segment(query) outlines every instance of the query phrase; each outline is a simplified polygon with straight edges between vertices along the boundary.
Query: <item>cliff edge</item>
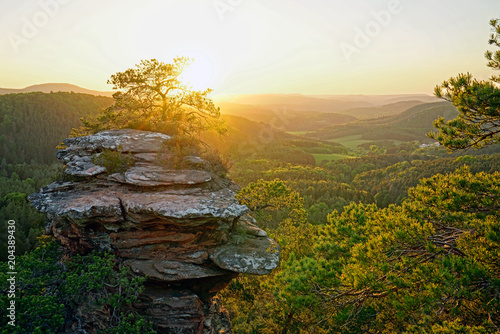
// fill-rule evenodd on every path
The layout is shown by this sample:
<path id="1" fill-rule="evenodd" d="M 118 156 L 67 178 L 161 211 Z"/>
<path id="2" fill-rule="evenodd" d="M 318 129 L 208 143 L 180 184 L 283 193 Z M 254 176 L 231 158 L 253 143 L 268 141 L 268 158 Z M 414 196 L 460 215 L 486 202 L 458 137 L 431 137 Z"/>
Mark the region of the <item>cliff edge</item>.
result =
<path id="1" fill-rule="evenodd" d="M 255 225 L 255 221 L 248 215 L 248 208 L 238 203 L 234 197 L 237 185 L 211 171 L 210 163 L 197 156 L 180 157 L 169 154 L 170 136 L 158 133 L 128 129 L 104 131 L 90 136 L 69 138 L 64 141 L 67 148 L 59 151 L 55 156 L 66 164 L 65 173 L 71 177 L 72 181 L 57 181 L 29 196 L 32 205 L 47 215 L 46 232 L 60 240 L 68 255 L 86 254 L 93 250 L 110 251 L 115 254 L 120 266 L 129 266 L 134 275 L 146 276 L 145 290 L 133 306 L 136 311 L 151 320 L 157 333 L 231 333 L 228 314 L 214 296 L 240 273 L 266 275 L 279 265 L 279 245 Z M 90 315 L 83 314 L 84 322 L 78 325 L 89 333 L 96 333 L 105 323 Z M 126 167 L 115 170 L 113 162 L 99 163 L 109 153 Z M 168 168 L 170 158 L 183 168 Z"/>

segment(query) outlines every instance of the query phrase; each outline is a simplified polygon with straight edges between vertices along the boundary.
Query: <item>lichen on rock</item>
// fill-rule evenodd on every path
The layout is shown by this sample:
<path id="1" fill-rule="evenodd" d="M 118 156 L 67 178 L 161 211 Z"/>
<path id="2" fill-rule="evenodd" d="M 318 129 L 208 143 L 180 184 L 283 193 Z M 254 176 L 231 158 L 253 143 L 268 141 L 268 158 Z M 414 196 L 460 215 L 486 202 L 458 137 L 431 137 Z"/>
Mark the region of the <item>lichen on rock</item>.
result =
<path id="1" fill-rule="evenodd" d="M 202 158 L 194 156 L 185 157 L 186 165 L 194 169 L 172 169 L 158 164 L 156 157 L 164 145 L 168 145 L 170 137 L 159 133 L 127 129 L 105 131 L 85 137 L 69 138 L 64 141 L 67 147 L 55 155 L 67 165 L 66 174 L 81 177 L 76 181 L 57 181 L 29 196 L 30 203 L 48 216 L 46 231 L 59 239 L 69 254 L 85 254 L 93 250 L 113 252 L 121 265 L 130 267 L 134 275 L 146 276 L 145 290 L 134 305 L 136 311 L 152 320 L 157 333 L 231 333 L 228 314 L 213 296 L 240 273 L 267 274 L 279 265 L 279 246 L 247 216 L 248 208 L 238 203 L 234 196 L 236 185 L 206 169 L 207 164 Z M 93 163 L 91 157 L 104 150 L 113 150 L 132 156 L 135 162 L 129 169 L 116 173 L 105 173 L 107 169 Z M 87 328 L 94 326 L 97 332 L 99 324 L 88 324 Z"/>

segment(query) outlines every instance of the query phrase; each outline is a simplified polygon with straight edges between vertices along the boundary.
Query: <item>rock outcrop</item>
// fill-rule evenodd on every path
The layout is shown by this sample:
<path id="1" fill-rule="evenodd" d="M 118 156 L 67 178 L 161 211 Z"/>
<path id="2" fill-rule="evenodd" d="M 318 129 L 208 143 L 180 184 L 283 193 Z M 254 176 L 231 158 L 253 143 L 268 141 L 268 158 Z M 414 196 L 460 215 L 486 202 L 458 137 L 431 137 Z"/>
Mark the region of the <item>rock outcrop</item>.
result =
<path id="1" fill-rule="evenodd" d="M 104 131 L 90 136 L 65 139 L 67 148 L 59 151 L 56 156 L 66 164 L 65 173 L 75 180 L 54 182 L 28 198 L 38 210 L 47 214 L 48 220 L 46 231 L 59 239 L 69 254 L 85 254 L 93 250 L 114 252 L 121 264 L 130 267 L 135 275 L 146 276 L 145 291 L 134 306 L 140 313 L 149 317 L 158 333 L 231 333 L 228 315 L 214 295 L 240 273 L 247 273 L 261 275 L 270 273 L 279 263 L 279 247 L 247 214 L 249 210 L 234 199 L 236 185 L 229 180 L 216 175 L 207 168 L 210 164 L 199 157 L 191 156 L 183 158 L 186 169 L 167 169 L 159 160 L 173 158 L 158 152 L 168 146 L 170 137 L 157 133 L 127 129 Z M 118 152 L 128 159 L 133 159 L 133 165 L 120 172 L 112 172 L 94 162 L 99 155 L 109 150 Z M 96 332 L 98 325 L 89 320 L 81 326 L 89 333 Z"/>

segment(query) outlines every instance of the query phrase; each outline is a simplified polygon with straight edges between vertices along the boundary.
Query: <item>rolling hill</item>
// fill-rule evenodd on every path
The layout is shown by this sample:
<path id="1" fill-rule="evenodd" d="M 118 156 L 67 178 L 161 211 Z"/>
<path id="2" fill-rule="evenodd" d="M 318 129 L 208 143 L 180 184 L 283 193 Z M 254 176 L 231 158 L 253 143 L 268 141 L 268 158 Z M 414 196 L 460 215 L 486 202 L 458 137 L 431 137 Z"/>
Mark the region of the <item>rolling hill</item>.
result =
<path id="1" fill-rule="evenodd" d="M 0 95 L 0 160 L 5 158 L 5 163 L 12 164 L 27 162 L 46 163 L 56 162 L 55 155 L 57 145 L 68 136 L 72 128 L 81 126 L 80 118 L 96 114 L 100 109 L 105 108 L 113 103 L 113 99 L 103 96 L 97 96 L 86 94 L 62 92 L 52 93 L 32 92 Z M 228 135 L 222 140 L 207 136 L 206 140 L 212 146 L 224 152 L 234 155 L 243 155 L 258 151 L 264 150 L 277 143 L 284 143 L 297 137 L 276 129 L 265 123 L 252 121 L 245 118 L 232 115 L 222 115 L 228 129 Z"/>
<path id="2" fill-rule="evenodd" d="M 327 98 L 310 96 L 298 94 L 258 94 L 254 95 L 239 95 L 220 97 L 216 97 L 214 98 L 216 102 L 226 102 L 259 106 L 269 109 L 305 111 L 338 112 L 338 111 L 352 108 L 373 106 L 370 102 L 360 99 L 351 99 L 347 98 L 341 99 L 337 99 L 333 96 Z"/>
<path id="3" fill-rule="evenodd" d="M 269 111 L 266 107 L 222 102 L 223 117 L 228 127 L 228 135 L 225 141 L 208 138 L 213 146 L 218 147 L 221 151 L 243 156 L 257 151 L 262 152 L 268 151 L 275 155 L 279 154 L 296 155 L 302 154 L 298 150 L 311 153 L 322 154 L 343 153 L 342 149 L 336 148 L 335 139 L 347 136 L 358 136 L 364 140 L 393 140 L 430 142 L 425 134 L 433 129 L 432 122 L 439 116 L 450 118 L 456 115 L 456 109 L 447 102 L 418 104 L 399 114 L 372 119 L 359 120 L 352 116 L 335 113 L 314 112 L 291 110 L 281 113 Z M 8 163 L 28 162 L 32 161 L 44 163 L 54 162 L 55 147 L 69 134 L 72 128 L 80 126 L 79 118 L 91 115 L 113 103 L 112 98 L 87 94 L 62 92 L 52 93 L 32 92 L 0 95 L 0 155 Z M 404 107 L 416 103 L 410 101 L 391 104 L 378 109 L 395 112 Z M 307 139 L 286 132 L 303 131 L 309 132 Z"/>
<path id="4" fill-rule="evenodd" d="M 256 122 L 262 122 L 272 126 L 273 128 L 291 132 L 296 131 L 314 131 L 329 126 L 352 122 L 357 120 L 357 118 L 349 115 L 336 113 L 315 112 L 291 110 L 275 108 L 270 109 L 260 106 L 223 102 L 219 102 L 218 105 L 221 109 L 221 112 L 226 115 L 233 115 L 243 117 Z"/>
<path id="5" fill-rule="evenodd" d="M 387 116 L 395 115 L 399 114 L 412 107 L 426 103 L 419 100 L 412 100 L 410 101 L 402 101 L 386 104 L 381 106 L 373 107 L 355 108 L 342 111 L 338 113 L 348 115 L 362 119 L 377 118 Z"/>
<path id="6" fill-rule="evenodd" d="M 44 83 L 46 84 L 41 84 L 29 86 L 25 88 L 19 89 L 4 88 L 0 88 L 0 95 L 7 94 L 18 93 L 41 92 L 45 93 L 56 92 L 70 92 L 86 94 L 94 95 L 99 96 L 106 96 L 111 97 L 114 92 L 105 92 L 93 90 L 86 89 L 78 86 L 66 83 Z"/>
<path id="7" fill-rule="evenodd" d="M 307 135 L 311 137 L 326 140 L 333 140 L 344 137 L 357 135 L 366 140 L 391 140 L 410 141 L 417 140 L 424 144 L 433 141 L 425 136 L 427 133 L 434 130 L 433 121 L 441 116 L 450 119 L 454 118 L 457 114 L 456 108 L 449 102 L 435 102 L 422 104 L 412 107 L 397 115 L 357 121 L 349 124 L 348 126 L 334 126 L 322 129 Z"/>
<path id="8" fill-rule="evenodd" d="M 433 96 L 422 94 L 384 95 L 313 95 L 291 94 L 257 94 L 253 95 L 226 95 L 214 96 L 215 103 L 228 103 L 250 105 L 272 110 L 287 111 L 304 111 L 333 112 L 346 114 L 346 110 L 362 108 L 372 108 L 376 109 L 384 105 L 400 102 L 415 101 L 421 101 L 421 103 L 435 102 L 439 100 Z M 378 111 L 374 109 L 374 114 L 368 117 L 374 117 Z"/>
<path id="9" fill-rule="evenodd" d="M 58 144 L 67 137 L 73 127 L 81 126 L 79 119 L 82 117 L 92 115 L 112 104 L 113 100 L 108 97 L 77 93 L 60 92 L 54 93 L 30 92 L 32 93 L 24 93 L 0 95 L 0 157 L 6 159 L 7 163 L 18 163 L 34 161 L 40 163 L 51 163 L 56 161 L 54 155 Z"/>

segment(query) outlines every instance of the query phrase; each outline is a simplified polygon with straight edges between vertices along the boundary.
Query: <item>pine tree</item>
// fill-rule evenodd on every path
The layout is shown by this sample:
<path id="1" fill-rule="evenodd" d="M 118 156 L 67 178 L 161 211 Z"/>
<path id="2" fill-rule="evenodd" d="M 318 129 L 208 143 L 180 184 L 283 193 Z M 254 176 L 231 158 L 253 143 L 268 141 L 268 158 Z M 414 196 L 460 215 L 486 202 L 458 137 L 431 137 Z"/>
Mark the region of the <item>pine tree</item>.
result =
<path id="1" fill-rule="evenodd" d="M 446 122 L 444 118 L 437 119 L 434 124 L 439 131 L 438 133 L 429 133 L 429 137 L 437 140 L 450 150 L 457 150 L 471 147 L 478 148 L 483 146 L 500 142 L 500 76 L 493 76 L 487 81 L 474 79 L 471 73 L 459 74 L 456 78 L 452 78 L 435 87 L 435 95 L 453 103 L 457 107 L 459 114 L 457 118 Z M 500 22 L 497 18 L 490 21 L 493 32 L 488 43 L 500 48 Z M 495 70 L 500 70 L 500 50 L 494 51 L 487 51 L 485 56 L 488 61 L 487 66 Z"/>

